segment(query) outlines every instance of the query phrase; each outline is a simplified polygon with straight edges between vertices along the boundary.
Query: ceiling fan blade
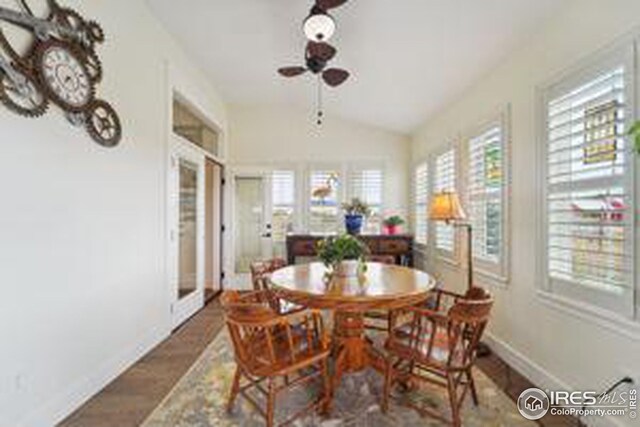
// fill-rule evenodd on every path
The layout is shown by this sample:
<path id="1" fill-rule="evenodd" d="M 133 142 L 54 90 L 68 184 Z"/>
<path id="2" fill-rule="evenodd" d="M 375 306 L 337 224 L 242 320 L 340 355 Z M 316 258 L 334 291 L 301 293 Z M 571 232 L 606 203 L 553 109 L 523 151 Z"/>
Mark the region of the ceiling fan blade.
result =
<path id="1" fill-rule="evenodd" d="M 308 70 L 304 67 L 298 66 L 293 66 L 289 67 L 285 67 L 278 69 L 278 72 L 283 76 L 288 77 L 292 77 L 300 75 L 306 72 Z"/>
<path id="2" fill-rule="evenodd" d="M 310 41 L 307 45 L 307 57 L 313 57 L 318 58 L 325 62 L 327 62 L 334 58 L 337 52 L 336 48 L 324 42 L 318 42 Z"/>
<path id="3" fill-rule="evenodd" d="M 349 78 L 350 74 L 348 71 L 341 69 L 336 68 L 328 69 L 322 73 L 322 78 L 329 86 L 334 87 L 338 86 L 343 83 Z"/>
<path id="4" fill-rule="evenodd" d="M 322 9 L 326 11 L 327 10 L 336 8 L 341 6 L 345 4 L 348 0 L 316 0 L 316 5 Z"/>

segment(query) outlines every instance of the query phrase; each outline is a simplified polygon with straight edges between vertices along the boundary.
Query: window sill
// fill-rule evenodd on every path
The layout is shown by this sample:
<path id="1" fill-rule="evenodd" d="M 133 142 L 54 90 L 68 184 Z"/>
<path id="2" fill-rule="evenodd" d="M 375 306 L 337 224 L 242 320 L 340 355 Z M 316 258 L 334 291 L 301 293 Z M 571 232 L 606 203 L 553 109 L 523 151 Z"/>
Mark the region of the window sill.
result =
<path id="1" fill-rule="evenodd" d="M 537 290 L 536 297 L 544 304 L 550 308 L 563 312 L 600 327 L 635 341 L 640 341 L 640 323 L 631 319 L 620 316 L 616 314 L 585 303 L 577 302 L 563 296 L 559 295 L 543 290 Z"/>

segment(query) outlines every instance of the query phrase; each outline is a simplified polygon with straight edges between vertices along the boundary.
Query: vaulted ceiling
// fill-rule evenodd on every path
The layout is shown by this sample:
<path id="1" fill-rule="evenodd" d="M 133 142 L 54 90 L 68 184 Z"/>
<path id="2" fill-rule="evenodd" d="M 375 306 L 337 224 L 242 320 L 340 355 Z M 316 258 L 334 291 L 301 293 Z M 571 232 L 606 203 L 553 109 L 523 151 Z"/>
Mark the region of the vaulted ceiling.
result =
<path id="1" fill-rule="evenodd" d="M 346 5 L 332 12 L 339 28 L 330 42 L 339 49 L 333 65 L 348 68 L 354 75 L 341 88 L 325 90 L 325 105 L 328 113 L 393 130 L 408 133 L 435 112 L 453 100 L 535 32 L 565 0 L 350 0 Z M 284 79 L 275 72 L 279 66 L 302 64 L 305 41 L 301 25 L 311 6 L 310 0 L 147 0 L 153 11 L 204 70 L 227 101 L 242 104 L 313 106 L 317 89 L 314 78 L 309 74 L 293 79 Z"/>

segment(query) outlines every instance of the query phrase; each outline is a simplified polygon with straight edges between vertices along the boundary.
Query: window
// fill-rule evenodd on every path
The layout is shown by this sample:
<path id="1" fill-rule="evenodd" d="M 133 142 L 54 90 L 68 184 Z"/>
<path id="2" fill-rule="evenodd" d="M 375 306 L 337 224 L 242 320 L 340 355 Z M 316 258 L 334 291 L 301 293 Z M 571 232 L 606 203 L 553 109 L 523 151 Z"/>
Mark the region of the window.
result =
<path id="1" fill-rule="evenodd" d="M 504 279 L 506 275 L 506 241 L 505 236 L 507 227 L 506 222 L 507 212 L 506 203 L 507 163 L 503 128 L 499 122 L 486 128 L 477 136 L 470 139 L 468 145 L 467 213 L 473 228 L 473 255 L 478 269 Z"/>
<path id="2" fill-rule="evenodd" d="M 456 191 L 456 150 L 452 148 L 436 157 L 435 168 L 435 173 L 434 192 L 439 193 L 445 191 Z M 437 249 L 445 252 L 449 256 L 453 256 L 455 248 L 455 231 L 453 225 L 441 222 L 437 222 L 435 232 Z"/>
<path id="3" fill-rule="evenodd" d="M 416 243 L 424 245 L 428 244 L 428 227 L 429 189 L 428 162 L 420 163 L 415 169 L 414 174 L 413 190 L 414 192 L 414 230 Z"/>
<path id="4" fill-rule="evenodd" d="M 350 172 L 349 182 L 350 194 L 352 198 L 358 198 L 370 206 L 371 210 L 371 215 L 367 220 L 366 226 L 364 231 L 374 233 L 380 232 L 382 220 L 384 177 L 383 169 L 376 168 L 353 168 Z"/>
<path id="5" fill-rule="evenodd" d="M 295 193 L 295 171 L 291 170 L 274 170 L 271 175 L 272 189 L 272 217 L 271 221 L 272 227 L 272 238 L 274 245 L 274 252 L 279 256 L 283 256 L 285 252 L 286 234 L 292 232 L 294 224 L 296 200 Z"/>
<path id="6" fill-rule="evenodd" d="M 218 145 L 218 133 L 210 126 L 193 112 L 191 108 L 181 101 L 174 99 L 173 104 L 173 132 L 208 152 L 213 155 L 218 155 L 219 148 Z"/>
<path id="7" fill-rule="evenodd" d="M 633 159 L 625 136 L 626 122 L 631 116 L 630 102 L 634 93 L 631 83 L 634 72 L 632 63 L 622 55 L 614 61 L 610 58 L 588 76 L 578 79 L 562 81 L 548 89 L 544 98 L 545 136 L 543 149 L 546 166 L 544 180 L 546 188 L 544 203 L 545 221 L 544 233 L 545 251 L 544 271 L 548 290 L 568 295 L 608 309 L 633 315 L 634 305 L 634 228 Z"/>
<path id="8" fill-rule="evenodd" d="M 324 169 L 322 170 L 311 170 L 309 178 L 310 191 L 309 220 L 309 231 L 312 233 L 334 233 L 342 230 L 340 198 L 339 196 L 340 176 L 338 169 Z"/>

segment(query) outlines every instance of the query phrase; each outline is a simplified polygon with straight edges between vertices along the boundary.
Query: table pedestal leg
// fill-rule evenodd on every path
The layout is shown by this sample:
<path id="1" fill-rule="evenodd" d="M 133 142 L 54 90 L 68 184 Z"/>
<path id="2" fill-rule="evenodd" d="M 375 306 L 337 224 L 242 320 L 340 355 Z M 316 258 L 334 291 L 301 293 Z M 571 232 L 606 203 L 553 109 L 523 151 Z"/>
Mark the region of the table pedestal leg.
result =
<path id="1" fill-rule="evenodd" d="M 373 345 L 365 338 L 364 316 L 362 312 L 352 311 L 336 311 L 334 315 L 334 340 L 337 351 L 337 356 L 335 366 L 335 371 L 332 383 L 332 395 L 335 391 L 340 383 L 342 375 L 346 373 L 362 371 L 368 367 L 372 367 L 377 370 L 384 371 L 384 361 L 378 353 L 373 349 Z"/>

